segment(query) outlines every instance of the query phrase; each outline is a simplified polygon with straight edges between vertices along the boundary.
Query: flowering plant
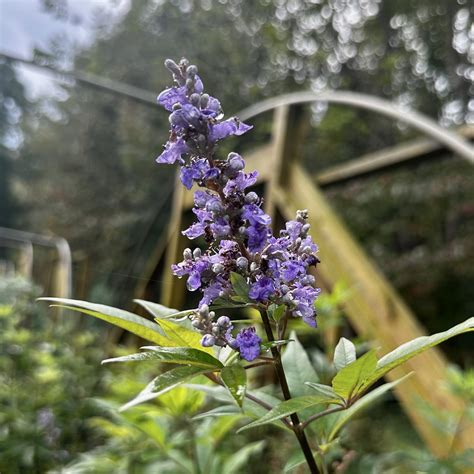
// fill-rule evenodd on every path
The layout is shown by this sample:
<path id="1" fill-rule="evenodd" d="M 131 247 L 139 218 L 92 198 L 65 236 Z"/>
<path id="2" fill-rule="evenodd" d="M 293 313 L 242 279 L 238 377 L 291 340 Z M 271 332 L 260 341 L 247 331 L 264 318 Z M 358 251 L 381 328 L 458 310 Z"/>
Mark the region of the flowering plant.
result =
<path id="1" fill-rule="evenodd" d="M 312 472 L 325 471 L 324 452 L 335 441 L 340 430 L 358 411 L 399 383 L 402 379 L 382 385 L 367 394 L 368 389 L 388 372 L 415 355 L 453 336 L 474 329 L 474 317 L 446 332 L 408 342 L 378 360 L 373 349 L 357 359 L 355 346 L 343 337 L 335 348 L 334 365 L 337 371 L 330 386 L 306 379 L 307 373 L 289 374 L 311 389 L 311 395 L 292 397 L 292 391 L 282 359 L 285 347 L 296 342 L 285 338 L 290 318 L 300 318 L 311 327 L 316 328 L 315 302 L 319 293 L 311 272 L 319 262 L 316 245 L 310 237 L 307 211 L 301 210 L 276 236 L 271 230 L 271 218 L 262 209 L 263 200 L 250 188 L 256 183 L 257 171 L 246 172 L 244 159 L 234 151 L 224 158 L 217 154 L 218 144 L 228 136 L 246 134 L 252 127 L 233 117 L 225 120 L 219 101 L 206 93 L 196 67 L 183 58 L 178 64 L 171 60 L 165 62 L 176 83 L 158 96 L 158 103 L 170 112 L 170 138 L 156 161 L 161 164 L 179 164 L 181 182 L 188 189 L 196 186 L 193 211 L 197 221 L 182 233 L 190 239 L 204 238 L 207 248 L 185 249 L 182 262 L 173 265 L 172 272 L 180 278 L 186 277 L 188 289 L 202 294 L 198 308 L 179 312 L 151 302 L 136 300 L 155 317 L 156 323 L 128 312 L 98 304 L 55 298 L 44 298 L 57 305 L 92 315 L 126 329 L 156 344 L 143 347 L 144 352 L 103 361 L 112 362 L 151 360 L 174 364 L 173 368 L 159 375 L 136 397 L 125 405 L 124 409 L 157 397 L 180 384 L 202 374 L 216 384 L 225 388 L 240 409 L 255 420 L 241 429 L 273 423 L 293 431 L 301 447 L 302 457 Z M 284 400 L 270 402 L 247 388 L 247 371 L 262 364 L 274 367 Z M 247 326 L 236 332 L 231 317 L 218 313 L 224 309 L 250 307 L 259 311 L 265 335 L 259 334 L 254 326 Z M 311 423 L 328 416 L 327 422 L 310 444 L 305 431 Z M 255 411 L 255 405 L 266 412 Z"/>

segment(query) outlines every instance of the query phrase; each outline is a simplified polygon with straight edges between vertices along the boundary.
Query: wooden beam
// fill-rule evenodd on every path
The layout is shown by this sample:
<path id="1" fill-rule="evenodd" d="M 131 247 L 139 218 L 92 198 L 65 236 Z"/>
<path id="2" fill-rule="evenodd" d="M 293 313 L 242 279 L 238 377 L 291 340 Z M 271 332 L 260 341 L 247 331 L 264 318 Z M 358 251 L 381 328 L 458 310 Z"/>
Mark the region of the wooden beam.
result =
<path id="1" fill-rule="evenodd" d="M 334 166 L 314 175 L 315 181 L 321 186 L 339 183 L 350 179 L 380 171 L 390 167 L 404 164 L 427 156 L 431 154 L 445 149 L 444 145 L 434 140 L 426 139 L 418 139 L 389 148 L 362 156 L 349 162 Z M 465 126 L 457 130 L 458 133 L 466 138 L 474 138 L 474 127 L 470 126 Z"/>
<path id="2" fill-rule="evenodd" d="M 407 341 L 427 334 L 417 322 L 416 318 L 382 274 L 370 260 L 335 214 L 322 194 L 301 166 L 294 165 L 287 186 L 276 189 L 273 198 L 278 201 L 280 211 L 288 219 L 292 218 L 297 210 L 307 208 L 310 216 L 309 221 L 312 226 L 312 233 L 320 248 L 320 257 L 322 262 L 318 267 L 318 271 L 326 281 L 333 285 L 342 279 L 354 290 L 345 305 L 345 311 L 355 329 L 364 338 L 374 339 L 385 353 Z M 389 373 L 388 379 L 393 380 L 414 370 L 415 374 L 397 388 L 397 395 L 410 418 L 433 453 L 439 456 L 446 456 L 450 451 L 453 440 L 448 433 L 439 431 L 424 417 L 420 408 L 422 404 L 426 404 L 438 412 L 446 413 L 451 411 L 460 417 L 464 407 L 463 402 L 448 392 L 445 386 L 447 361 L 439 349 L 432 349 Z M 474 427 L 470 426 L 459 434 L 459 448 L 467 448 L 474 437 Z"/>

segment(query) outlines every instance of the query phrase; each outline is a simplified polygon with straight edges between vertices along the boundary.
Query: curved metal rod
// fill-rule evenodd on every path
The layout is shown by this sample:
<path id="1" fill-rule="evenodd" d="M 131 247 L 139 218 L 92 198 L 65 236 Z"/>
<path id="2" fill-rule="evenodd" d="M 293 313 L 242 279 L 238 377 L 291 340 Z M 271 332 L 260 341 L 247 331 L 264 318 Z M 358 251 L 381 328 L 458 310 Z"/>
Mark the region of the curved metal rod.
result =
<path id="1" fill-rule="evenodd" d="M 265 112 L 281 106 L 319 101 L 349 105 L 373 111 L 408 124 L 441 143 L 458 155 L 474 164 L 474 149 L 469 142 L 455 133 L 438 125 L 434 120 L 418 112 L 404 109 L 389 101 L 370 95 L 346 91 L 331 91 L 316 93 L 309 91 L 298 92 L 285 94 L 266 100 L 262 101 L 243 110 L 237 115 L 242 120 L 247 120 Z"/>

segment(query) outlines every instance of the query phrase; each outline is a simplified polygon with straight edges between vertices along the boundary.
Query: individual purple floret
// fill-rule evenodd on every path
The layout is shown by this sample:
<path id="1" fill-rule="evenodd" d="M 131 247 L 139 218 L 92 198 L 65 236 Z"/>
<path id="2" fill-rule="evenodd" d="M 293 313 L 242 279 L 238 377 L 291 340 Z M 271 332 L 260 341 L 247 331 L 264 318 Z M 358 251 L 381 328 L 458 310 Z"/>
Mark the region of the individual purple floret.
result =
<path id="1" fill-rule="evenodd" d="M 219 101 L 203 92 L 204 88 L 196 67 L 184 59 L 177 64 L 170 59 L 165 62 L 166 67 L 172 72 L 176 85 L 162 92 L 157 101 L 170 112 L 170 137 L 163 151 L 157 159 L 158 163 L 181 165 L 180 178 L 184 186 L 189 189 L 196 185 L 202 189 L 195 191 L 193 212 L 197 221 L 182 233 L 191 239 L 203 239 L 207 245 L 206 251 L 185 249 L 182 262 L 172 266 L 173 273 L 179 277 L 187 277 L 187 286 L 190 291 L 200 291 L 202 295 L 198 311 L 191 318 L 194 327 L 201 332 L 203 347 L 229 345 L 240 352 L 242 359 L 253 360 L 260 352 L 260 339 L 253 328 L 243 329 L 234 340 L 231 333 L 232 325 L 228 316 L 222 316 L 215 321 L 215 315 L 208 307 L 218 299 L 229 302 L 237 296 L 264 311 L 272 304 L 285 305 L 288 314 L 302 319 L 311 326 L 316 326 L 314 303 L 319 293 L 314 278 L 308 271 L 320 261 L 316 258 L 317 247 L 310 236 L 307 211 L 298 211 L 296 219 L 288 222 L 277 237 L 271 231 L 271 218 L 262 209 L 262 198 L 248 189 L 257 182 L 257 171 L 246 172 L 244 158 L 233 152 L 223 159 L 216 154 L 219 142 L 230 135 L 241 135 L 252 128 L 234 117 L 225 120 Z M 248 295 L 237 294 L 231 282 L 233 272 L 237 273 L 249 288 Z"/>
<path id="2" fill-rule="evenodd" d="M 254 327 L 250 327 L 241 330 L 237 335 L 236 339 L 230 344 L 234 349 L 238 349 L 242 358 L 248 361 L 252 361 L 259 356 L 260 352 L 260 345 L 262 341 L 260 337 L 256 333 Z"/>

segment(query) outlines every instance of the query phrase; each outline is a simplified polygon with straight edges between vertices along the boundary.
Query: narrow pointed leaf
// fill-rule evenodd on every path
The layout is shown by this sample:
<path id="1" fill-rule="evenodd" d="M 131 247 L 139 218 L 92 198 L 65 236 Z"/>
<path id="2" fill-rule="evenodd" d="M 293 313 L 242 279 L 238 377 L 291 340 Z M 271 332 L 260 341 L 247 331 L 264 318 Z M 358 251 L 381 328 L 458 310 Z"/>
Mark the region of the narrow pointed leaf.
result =
<path id="1" fill-rule="evenodd" d="M 126 330 L 142 338 L 163 346 L 175 346 L 178 345 L 163 335 L 159 326 L 153 322 L 127 311 L 104 305 L 91 303 L 83 301 L 63 298 L 39 298 L 39 300 L 46 301 L 54 304 L 51 306 L 57 306 L 90 315 Z"/>
<path id="2" fill-rule="evenodd" d="M 354 344 L 346 338 L 341 337 L 335 349 L 334 356 L 334 365 L 338 371 L 356 360 L 356 350 Z"/>
<path id="3" fill-rule="evenodd" d="M 245 468 L 246 464 L 248 467 L 249 458 L 256 453 L 261 452 L 265 445 L 267 441 L 262 440 L 248 444 L 230 456 L 225 462 L 221 473 L 229 474 L 233 474 L 243 472 L 242 469 L 246 470 Z"/>
<path id="4" fill-rule="evenodd" d="M 340 398 L 332 388 L 331 386 L 320 384 L 318 383 L 306 382 L 306 386 L 307 385 L 318 393 L 319 396 L 325 397 L 329 399 L 329 398 L 336 399 Z"/>
<path id="5" fill-rule="evenodd" d="M 235 272 L 231 272 L 231 283 L 234 290 L 237 296 L 239 296 L 245 299 L 245 301 L 248 301 L 249 286 L 245 278 L 241 275 Z"/>
<path id="6" fill-rule="evenodd" d="M 434 334 L 430 336 L 423 336 L 403 344 L 391 352 L 382 357 L 377 363 L 376 370 L 365 379 L 359 390 L 360 393 L 365 390 L 391 370 L 405 362 L 411 358 L 453 337 L 467 332 L 474 331 L 474 316 L 446 331 Z"/>
<path id="7" fill-rule="evenodd" d="M 155 346 L 146 346 L 142 348 L 148 351 L 115 358 L 107 359 L 101 362 L 104 363 L 102 364 L 116 362 L 141 361 L 155 360 L 166 363 L 171 363 L 188 365 L 192 365 L 198 367 L 218 370 L 223 367 L 222 363 L 217 359 L 205 352 L 196 349 L 184 347 L 179 347 L 175 348 Z"/>
<path id="8" fill-rule="evenodd" d="M 241 428 L 238 432 L 273 422 L 277 420 L 288 416 L 294 413 L 317 405 L 326 404 L 337 404 L 341 402 L 340 398 L 328 398 L 321 396 L 311 395 L 313 396 L 304 396 L 291 399 L 280 403 L 262 417 L 255 421 Z"/>
<path id="9" fill-rule="evenodd" d="M 231 365 L 223 368 L 221 372 L 221 376 L 222 380 L 229 391 L 239 406 L 242 407 L 243 401 L 245 396 L 247 383 L 246 376 L 246 371 L 242 366 L 238 365 Z"/>
<path id="10" fill-rule="evenodd" d="M 393 382 L 387 383 L 375 389 L 361 398 L 350 407 L 334 416 L 334 423 L 330 431 L 328 442 L 330 442 L 334 439 L 341 428 L 351 419 L 362 410 L 372 403 L 387 392 L 403 381 L 413 374 L 411 373 Z"/>
<path id="11" fill-rule="evenodd" d="M 197 332 L 186 328 L 178 324 L 166 319 L 156 319 L 156 321 L 163 330 L 168 338 L 174 342 L 176 346 L 194 348 L 205 352 L 212 355 L 214 353 L 212 347 L 202 347 L 201 342 L 202 336 Z"/>
<path id="12" fill-rule="evenodd" d="M 171 318 L 176 319 L 192 314 L 195 310 L 193 309 L 189 310 L 181 311 L 171 308 L 165 306 L 157 303 L 139 299 L 134 299 L 133 301 L 141 306 L 151 314 L 155 318 Z"/>
<path id="13" fill-rule="evenodd" d="M 172 369 L 160 375 L 153 380 L 132 400 L 119 409 L 123 411 L 134 406 L 151 400 L 163 394 L 182 383 L 191 379 L 199 375 L 209 371 L 210 370 L 194 366 L 181 366 Z"/>
<path id="14" fill-rule="evenodd" d="M 289 338 L 294 341 L 286 347 L 282 357 L 282 362 L 286 375 L 291 394 L 295 397 L 307 395 L 313 395 L 312 390 L 304 383 L 305 381 L 314 382 L 319 382 L 319 378 L 304 348 L 299 341 L 294 331 L 291 331 Z M 300 375 L 304 373 L 304 378 Z"/>
<path id="15" fill-rule="evenodd" d="M 377 360 L 374 348 L 358 359 L 341 369 L 332 380 L 332 385 L 335 392 L 345 399 L 349 399 L 359 386 L 365 380 L 375 371 Z"/>
<path id="16" fill-rule="evenodd" d="M 284 340 L 277 340 L 269 342 L 262 343 L 260 346 L 263 351 L 267 351 L 273 347 L 276 347 L 286 345 L 291 342 L 293 342 L 293 340 L 291 339 L 288 339 Z"/>

